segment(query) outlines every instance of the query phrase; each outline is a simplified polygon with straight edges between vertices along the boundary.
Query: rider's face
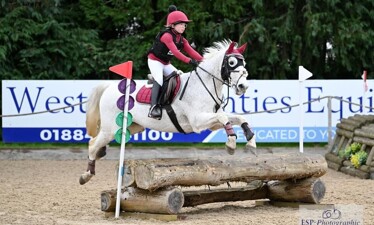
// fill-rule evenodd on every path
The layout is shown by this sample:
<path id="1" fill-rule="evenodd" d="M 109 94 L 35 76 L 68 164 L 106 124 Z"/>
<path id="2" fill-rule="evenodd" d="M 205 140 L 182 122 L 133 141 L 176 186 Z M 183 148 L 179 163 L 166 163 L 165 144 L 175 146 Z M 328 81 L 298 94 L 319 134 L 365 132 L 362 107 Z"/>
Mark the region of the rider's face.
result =
<path id="1" fill-rule="evenodd" d="M 182 34 L 185 30 L 187 26 L 187 24 L 185 23 L 179 23 L 174 25 L 174 29 L 179 33 Z"/>

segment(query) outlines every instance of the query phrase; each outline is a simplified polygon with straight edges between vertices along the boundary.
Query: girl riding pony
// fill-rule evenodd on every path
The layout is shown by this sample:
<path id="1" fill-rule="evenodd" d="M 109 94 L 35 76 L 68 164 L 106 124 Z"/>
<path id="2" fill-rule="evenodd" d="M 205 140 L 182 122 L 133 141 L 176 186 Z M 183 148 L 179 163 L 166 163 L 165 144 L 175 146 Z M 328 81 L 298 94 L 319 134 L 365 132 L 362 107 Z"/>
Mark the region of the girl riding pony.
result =
<path id="1" fill-rule="evenodd" d="M 191 22 L 183 12 L 178 10 L 173 4 L 169 8 L 169 14 L 167 18 L 166 28 L 158 34 L 148 54 L 148 65 L 155 82 L 153 84 L 151 98 L 151 107 L 148 116 L 152 118 L 160 120 L 162 117 L 162 109 L 159 103 L 159 96 L 162 84 L 163 84 L 163 76 L 169 76 L 174 74 L 177 70 L 170 62 L 173 57 L 174 56 L 182 62 L 190 64 L 195 68 L 198 66 L 198 62 L 202 61 L 203 57 L 198 52 L 193 49 L 187 40 L 183 35 L 188 23 Z M 190 57 L 185 56 L 180 50 L 184 50 Z"/>

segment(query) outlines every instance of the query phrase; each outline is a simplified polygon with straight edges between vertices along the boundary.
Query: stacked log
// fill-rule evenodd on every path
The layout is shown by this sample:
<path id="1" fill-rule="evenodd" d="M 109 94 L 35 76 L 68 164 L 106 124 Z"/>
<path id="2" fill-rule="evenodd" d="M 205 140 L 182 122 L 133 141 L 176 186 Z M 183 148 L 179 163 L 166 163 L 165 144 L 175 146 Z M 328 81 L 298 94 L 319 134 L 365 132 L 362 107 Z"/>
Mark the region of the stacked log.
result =
<path id="1" fill-rule="evenodd" d="M 261 199 L 268 199 L 276 201 L 298 202 L 318 204 L 324 196 L 325 190 L 324 183 L 318 178 L 327 172 L 327 163 L 323 156 L 315 154 L 288 153 L 290 154 L 261 154 L 257 156 L 239 157 L 187 159 L 156 159 L 128 160 L 124 162 L 126 166 L 124 185 L 121 197 L 121 210 L 132 212 L 143 212 L 152 213 L 175 214 L 183 207 L 188 207 L 215 202 L 238 201 Z M 116 190 L 101 192 L 102 211 L 108 212 L 115 210 Z M 210 185 L 217 186 L 230 182 L 238 182 L 248 184 L 244 187 L 208 189 L 181 191 L 182 186 L 195 186 L 206 187 Z"/>
<path id="2" fill-rule="evenodd" d="M 242 157 L 221 157 L 193 159 L 158 159 L 128 160 L 123 163 L 126 165 L 126 175 L 124 179 L 124 186 L 130 186 L 152 191 L 169 186 L 186 186 L 219 185 L 228 182 L 242 181 L 243 182 L 250 182 L 254 180 L 266 180 L 264 181 L 275 180 L 301 179 L 314 176 L 319 177 L 326 173 L 327 166 L 326 161 L 323 156 L 312 154 L 289 153 L 287 154 L 262 154 L 256 157 L 252 156 Z"/>
<path id="3" fill-rule="evenodd" d="M 122 189 L 120 203 L 121 210 L 128 212 L 159 213 L 158 214 L 178 214 L 183 207 L 192 207 L 204 204 L 218 202 L 227 202 L 266 199 L 274 201 L 307 203 L 318 204 L 323 199 L 326 189 L 324 183 L 318 178 L 313 177 L 294 181 L 273 181 L 265 183 L 261 182 L 261 185 L 255 187 L 250 185 L 238 188 L 222 188 L 214 190 L 202 189 L 204 190 L 182 191 L 176 187 L 158 190 L 153 192 L 131 187 Z M 114 212 L 116 203 L 116 190 L 111 190 L 101 192 L 101 210 L 107 212 Z"/>
<path id="4" fill-rule="evenodd" d="M 354 176 L 359 177 L 363 179 L 367 179 L 369 178 L 374 179 L 374 172 L 372 163 L 374 155 L 374 115 L 355 115 L 350 117 L 342 119 L 340 123 L 337 124 L 336 134 L 333 143 L 330 147 L 329 151 L 325 156 L 329 168 Z M 368 158 L 365 164 L 358 168 L 354 168 L 350 161 L 339 157 L 338 154 L 339 150 L 343 150 L 350 146 L 354 142 L 361 143 L 361 150 L 368 152 Z"/>

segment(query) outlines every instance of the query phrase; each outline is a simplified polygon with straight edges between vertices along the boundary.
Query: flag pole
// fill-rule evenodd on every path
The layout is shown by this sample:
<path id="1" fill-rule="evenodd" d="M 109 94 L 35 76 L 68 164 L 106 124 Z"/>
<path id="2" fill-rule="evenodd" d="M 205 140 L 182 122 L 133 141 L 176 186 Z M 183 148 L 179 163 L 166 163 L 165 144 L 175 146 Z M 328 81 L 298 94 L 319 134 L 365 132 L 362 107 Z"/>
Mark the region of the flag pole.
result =
<path id="1" fill-rule="evenodd" d="M 303 146 L 304 138 L 304 131 L 303 126 L 304 120 L 303 115 L 304 117 L 303 102 L 303 97 L 304 81 L 312 76 L 312 73 L 307 70 L 302 66 L 299 66 L 299 79 L 298 77 L 299 83 L 299 152 L 302 153 L 304 152 Z"/>

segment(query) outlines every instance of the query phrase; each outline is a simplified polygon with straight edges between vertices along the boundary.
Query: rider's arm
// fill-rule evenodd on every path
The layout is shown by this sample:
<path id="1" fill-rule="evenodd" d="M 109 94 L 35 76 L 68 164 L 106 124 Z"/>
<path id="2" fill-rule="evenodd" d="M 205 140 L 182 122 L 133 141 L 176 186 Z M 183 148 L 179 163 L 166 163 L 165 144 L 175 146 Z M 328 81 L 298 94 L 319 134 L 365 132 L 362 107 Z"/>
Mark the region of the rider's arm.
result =
<path id="1" fill-rule="evenodd" d="M 183 46 L 184 44 L 183 48 L 185 52 L 186 50 L 186 53 L 194 59 L 200 62 L 201 61 L 203 60 L 203 57 L 196 51 L 192 48 L 187 39 L 183 38 Z"/>
<path id="2" fill-rule="evenodd" d="M 172 35 L 168 33 L 164 33 L 160 39 L 162 43 L 163 42 L 166 45 L 176 58 L 184 62 L 185 63 L 189 63 L 190 59 L 190 58 L 187 57 L 179 51 L 173 41 Z"/>

